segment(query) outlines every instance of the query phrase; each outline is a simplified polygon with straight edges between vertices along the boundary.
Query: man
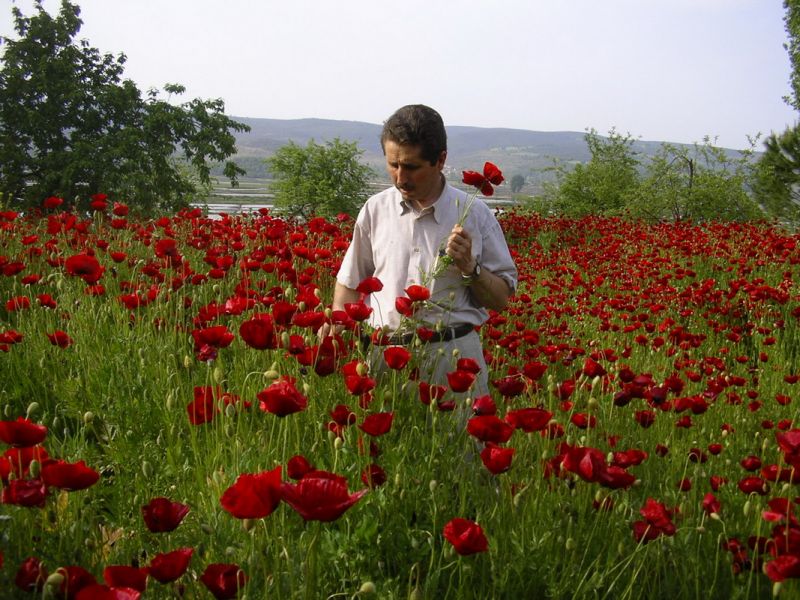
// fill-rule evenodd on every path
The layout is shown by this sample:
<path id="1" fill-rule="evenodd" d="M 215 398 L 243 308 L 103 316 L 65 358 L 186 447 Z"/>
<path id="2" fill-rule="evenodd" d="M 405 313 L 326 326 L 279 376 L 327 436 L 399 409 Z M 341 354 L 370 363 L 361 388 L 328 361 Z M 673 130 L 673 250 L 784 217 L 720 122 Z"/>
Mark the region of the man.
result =
<path id="1" fill-rule="evenodd" d="M 446 373 L 455 370 L 455 357 L 474 359 L 482 369 L 471 391 L 476 396 L 488 393 L 488 377 L 479 337 L 474 329 L 488 318 L 487 309 L 502 310 L 516 287 L 517 272 L 498 222 L 486 204 L 476 199 L 470 204 L 468 195 L 447 184 L 443 173 L 447 152 L 446 133 L 442 119 L 436 111 L 424 105 L 410 105 L 398 109 L 384 124 L 381 141 L 388 172 L 394 186 L 370 198 L 361 209 L 357 218 L 352 241 L 337 276 L 332 309 L 343 311 L 345 304 L 358 302 L 362 296 L 356 289 L 363 280 L 372 276 L 380 280 L 384 288 L 368 297 L 371 308 L 370 324 L 387 332 L 390 344 L 410 346 L 413 342 L 425 354 L 419 378 L 429 383 L 446 384 Z M 411 286 L 423 286 L 430 291 L 430 300 L 415 303 L 413 316 L 395 302 Z M 427 341 L 416 338 L 415 331 L 421 326 L 435 332 Z M 437 268 L 445 254 L 452 259 L 446 269 Z"/>

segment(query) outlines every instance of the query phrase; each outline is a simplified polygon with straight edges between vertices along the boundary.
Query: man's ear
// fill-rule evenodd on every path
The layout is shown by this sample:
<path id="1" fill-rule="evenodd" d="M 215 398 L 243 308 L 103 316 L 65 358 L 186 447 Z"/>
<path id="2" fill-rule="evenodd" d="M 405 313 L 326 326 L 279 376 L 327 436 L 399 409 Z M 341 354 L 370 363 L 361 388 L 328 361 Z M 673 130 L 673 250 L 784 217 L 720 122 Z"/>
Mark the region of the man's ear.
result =
<path id="1" fill-rule="evenodd" d="M 442 171 L 445 164 L 447 155 L 447 151 L 442 151 L 436 164 L 438 170 Z"/>

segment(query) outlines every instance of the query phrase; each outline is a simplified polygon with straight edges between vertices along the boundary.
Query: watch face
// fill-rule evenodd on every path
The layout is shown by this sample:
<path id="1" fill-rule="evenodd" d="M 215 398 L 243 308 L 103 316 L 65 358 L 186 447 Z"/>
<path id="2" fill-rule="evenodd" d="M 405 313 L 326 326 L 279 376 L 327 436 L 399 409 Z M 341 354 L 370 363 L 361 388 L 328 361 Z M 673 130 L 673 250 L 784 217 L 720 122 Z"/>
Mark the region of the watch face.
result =
<path id="1" fill-rule="evenodd" d="M 476 265 L 472 275 L 473 278 L 477 278 L 480 276 L 481 272 L 481 267 L 480 263 L 476 263 Z"/>

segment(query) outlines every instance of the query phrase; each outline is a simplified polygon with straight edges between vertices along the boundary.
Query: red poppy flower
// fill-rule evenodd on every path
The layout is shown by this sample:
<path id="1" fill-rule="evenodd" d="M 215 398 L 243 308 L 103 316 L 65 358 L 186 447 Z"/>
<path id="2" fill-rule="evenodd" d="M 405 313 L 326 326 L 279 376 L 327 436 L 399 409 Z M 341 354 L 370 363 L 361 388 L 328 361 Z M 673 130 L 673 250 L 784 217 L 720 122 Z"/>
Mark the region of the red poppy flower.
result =
<path id="1" fill-rule="evenodd" d="M 305 476 L 296 484 L 281 484 L 282 499 L 288 504 L 306 521 L 313 520 L 327 522 L 336 520 L 348 509 L 356 503 L 368 490 L 364 489 L 349 495 L 346 481 L 343 477 L 324 471 L 313 471 Z"/>
<path id="2" fill-rule="evenodd" d="M 193 390 L 194 398 L 187 406 L 188 417 L 191 424 L 195 425 L 199 425 L 211 422 L 219 410 L 214 394 L 214 388 L 210 386 L 195 386 Z"/>
<path id="3" fill-rule="evenodd" d="M 30 299 L 26 296 L 18 296 L 10 299 L 6 302 L 5 306 L 7 311 L 12 312 L 22 310 L 30 308 Z"/>
<path id="4" fill-rule="evenodd" d="M 519 375 L 511 375 L 495 380 L 492 383 L 497 389 L 500 394 L 505 398 L 511 398 L 520 395 L 525 389 L 526 383 L 524 378 Z"/>
<path id="5" fill-rule="evenodd" d="M 422 403 L 426 405 L 430 405 L 431 401 L 440 401 L 448 389 L 445 386 L 437 385 L 432 385 L 426 382 L 419 382 L 419 396 Z"/>
<path id="6" fill-rule="evenodd" d="M 497 475 L 505 472 L 510 469 L 512 460 L 516 449 L 500 447 L 493 443 L 489 443 L 480 453 L 481 460 L 486 468 L 493 474 Z"/>
<path id="7" fill-rule="evenodd" d="M 368 392 L 375 388 L 376 384 L 376 380 L 367 376 L 353 375 L 347 375 L 344 377 L 345 385 L 350 393 L 354 395 L 360 395 Z"/>
<path id="8" fill-rule="evenodd" d="M 713 493 L 709 492 L 704 497 L 702 504 L 703 509 L 706 513 L 710 515 L 715 513 L 719 514 L 721 510 L 721 506 L 720 502 L 716 498 Z"/>
<path id="9" fill-rule="evenodd" d="M 495 415 L 497 411 L 497 407 L 490 395 L 486 395 L 475 398 L 472 404 L 472 410 L 474 415 Z"/>
<path id="10" fill-rule="evenodd" d="M 149 575 L 158 581 L 163 584 L 172 582 L 181 577 L 188 568 L 194 549 L 190 547 L 185 547 L 174 551 L 166 553 L 159 553 L 154 556 L 149 565 Z"/>
<path id="11" fill-rule="evenodd" d="M 107 198 L 109 197 L 105 194 L 101 193 L 98 193 L 91 196 L 90 206 L 93 210 L 98 211 L 103 211 L 107 209 L 108 205 Z"/>
<path id="12" fill-rule="evenodd" d="M 15 505 L 26 507 L 35 507 L 40 508 L 44 507 L 47 493 L 47 488 L 45 483 L 40 479 L 23 480 L 21 479 L 12 479 L 2 489 L 0 496 L 0 503 Z"/>
<path id="13" fill-rule="evenodd" d="M 46 437 L 48 430 L 46 426 L 33 423 L 27 419 L 19 416 L 16 421 L 0 421 L 0 439 L 5 443 L 15 447 L 25 447 L 34 446 L 42 442 Z"/>
<path id="14" fill-rule="evenodd" d="M 392 425 L 394 414 L 393 412 L 384 412 L 368 415 L 359 426 L 360 429 L 369 435 L 374 437 L 378 437 L 387 433 L 390 431 Z"/>
<path id="15" fill-rule="evenodd" d="M 775 582 L 779 582 L 789 578 L 795 579 L 800 578 L 800 557 L 793 554 L 784 554 L 777 557 L 765 564 L 764 571 L 769 578 Z"/>
<path id="16" fill-rule="evenodd" d="M 369 488 L 374 488 L 379 487 L 385 483 L 387 479 L 384 469 L 375 463 L 371 463 L 365 467 L 361 474 L 361 481 Z"/>
<path id="17" fill-rule="evenodd" d="M 104 568 L 103 575 L 103 579 L 108 586 L 119 588 L 130 588 L 142 592 L 146 589 L 148 569 L 122 565 L 112 565 Z"/>
<path id="18" fill-rule="evenodd" d="M 281 417 L 294 413 L 302 411 L 307 407 L 308 401 L 295 387 L 295 378 L 287 376 L 282 376 L 267 388 L 259 392 L 257 396 L 260 402 L 260 407 L 262 411 L 271 413 Z"/>
<path id="19" fill-rule="evenodd" d="M 41 476 L 43 480 L 48 486 L 55 487 L 69 491 L 76 491 L 85 489 L 95 484 L 99 479 L 99 473 L 86 465 L 83 460 L 73 464 L 60 460 L 55 461 L 48 461 L 43 464 L 41 471 Z"/>
<path id="20" fill-rule="evenodd" d="M 404 296 L 400 296 L 395 299 L 395 309 L 402 315 L 408 317 L 412 317 L 414 310 L 413 301 L 409 298 Z"/>
<path id="21" fill-rule="evenodd" d="M 122 203 L 118 202 L 114 202 L 112 211 L 115 216 L 122 217 L 127 216 L 129 212 L 129 207 Z"/>
<path id="22" fill-rule="evenodd" d="M 205 346 L 210 346 L 214 348 L 225 348 L 229 346 L 233 340 L 234 336 L 225 325 L 219 325 L 201 329 L 196 329 L 191 332 L 195 342 L 195 351 Z"/>
<path id="23" fill-rule="evenodd" d="M 639 543 L 646 543 L 655 539 L 661 535 L 671 536 L 675 534 L 676 530 L 675 526 L 672 522 L 671 517 L 675 510 L 669 510 L 661 503 L 651 498 L 647 498 L 644 508 L 640 509 L 640 514 L 646 519 L 643 521 L 637 521 L 632 524 L 635 540 Z"/>
<path id="24" fill-rule="evenodd" d="M 541 408 L 530 407 L 508 411 L 504 420 L 516 429 L 520 429 L 527 433 L 545 430 L 554 413 Z"/>
<path id="25" fill-rule="evenodd" d="M 148 529 L 152 532 L 167 532 L 175 530 L 190 510 L 188 506 L 178 502 L 173 502 L 164 497 L 157 497 L 152 499 L 148 504 L 142 507 L 143 518 Z"/>
<path id="26" fill-rule="evenodd" d="M 396 370 L 401 370 L 407 365 L 411 358 L 411 353 L 405 348 L 401 346 L 390 346 L 383 351 L 384 360 L 389 368 Z"/>
<path id="27" fill-rule="evenodd" d="M 73 342 L 70 336 L 63 331 L 57 329 L 53 334 L 48 333 L 46 334 L 51 344 L 59 347 L 63 349 L 69 347 Z"/>
<path id="28" fill-rule="evenodd" d="M 376 277 L 370 276 L 361 281 L 358 285 L 356 289 L 359 293 L 368 295 L 382 290 L 383 286 L 382 282 Z"/>
<path id="29" fill-rule="evenodd" d="M 237 564 L 227 564 L 213 563 L 208 565 L 199 579 L 217 600 L 228 600 L 237 597 L 239 590 L 244 587 L 248 580 L 248 578 L 242 569 Z"/>
<path id="30" fill-rule="evenodd" d="M 761 496 L 763 496 L 767 494 L 769 490 L 769 486 L 766 481 L 759 477 L 755 476 L 749 476 L 751 477 L 746 477 L 739 481 L 738 486 L 743 493 L 748 494 L 755 493 Z"/>
<path id="31" fill-rule="evenodd" d="M 461 182 L 476 187 L 485 196 L 492 196 L 494 191 L 493 186 L 499 185 L 505 180 L 499 168 L 490 162 L 486 162 L 483 170 L 483 174 L 473 171 L 462 171 L 463 178 Z"/>
<path id="32" fill-rule="evenodd" d="M 475 359 L 466 357 L 468 358 L 460 358 L 457 360 L 456 369 L 462 371 L 466 371 L 477 375 L 481 371 L 481 367 Z"/>
<path id="33" fill-rule="evenodd" d="M 47 579 L 48 575 L 48 571 L 37 557 L 29 557 L 21 563 L 16 573 L 14 581 L 16 586 L 20 589 L 26 592 L 38 592 L 42 590 Z"/>
<path id="34" fill-rule="evenodd" d="M 443 529 L 443 536 L 452 544 L 459 555 L 465 556 L 486 551 L 488 548 L 488 541 L 481 527 L 475 522 L 462 518 L 454 518 L 445 525 Z"/>
<path id="35" fill-rule="evenodd" d="M 43 202 L 43 208 L 50 210 L 55 209 L 62 205 L 64 201 L 61 197 L 52 196 L 47 198 Z"/>
<path id="36" fill-rule="evenodd" d="M 412 302 L 420 302 L 427 301 L 430 297 L 431 294 L 429 289 L 423 286 L 419 285 L 412 285 L 405 289 L 405 293 Z"/>
<path id="37" fill-rule="evenodd" d="M 220 499 L 220 503 L 224 509 L 236 518 L 263 518 L 272 513 L 277 507 L 281 499 L 281 467 L 279 466 L 272 470 L 254 474 L 243 474 L 238 477 L 235 483 L 226 490 Z"/>
<path id="38" fill-rule="evenodd" d="M 96 284 L 102 276 L 105 270 L 94 256 L 83 254 L 79 254 L 67 258 L 64 264 L 66 270 L 68 274 L 79 277 L 84 280 L 87 284 L 92 285 Z"/>
<path id="39" fill-rule="evenodd" d="M 369 318 L 369 317 L 374 310 L 363 302 L 357 302 L 355 303 L 345 303 L 344 308 L 346 313 L 353 321 L 360 322 L 364 321 Z"/>
<path id="40" fill-rule="evenodd" d="M 296 455 L 287 460 L 287 473 L 288 477 L 294 480 L 299 480 L 308 473 L 314 470 L 313 465 L 302 455 Z M 355 420 L 355 415 L 353 412 L 353 417 Z"/>
<path id="41" fill-rule="evenodd" d="M 468 433 L 477 439 L 484 442 L 504 443 L 508 441 L 513 433 L 514 428 L 494 415 L 485 415 L 470 418 L 467 424 L 467 429 Z"/>
<path id="42" fill-rule="evenodd" d="M 255 349 L 261 350 L 268 349 L 277 349 L 279 340 L 276 334 L 274 324 L 271 316 L 264 314 L 259 314 L 241 324 L 239 330 L 240 335 L 247 345 Z"/>
<path id="43" fill-rule="evenodd" d="M 457 370 L 446 374 L 449 386 L 454 393 L 460 393 L 467 392 L 475 381 L 476 377 L 474 373 L 467 371 Z"/>
<path id="44" fill-rule="evenodd" d="M 96 584 L 97 582 L 93 574 L 82 567 L 78 566 L 69 566 L 65 567 L 61 567 L 55 571 L 61 574 L 63 578 L 58 590 L 61 597 L 71 600 L 77 600 L 78 596 L 83 589 Z M 87 598 L 87 595 L 82 598 Z M 88 596 L 93 598 L 95 596 Z"/>

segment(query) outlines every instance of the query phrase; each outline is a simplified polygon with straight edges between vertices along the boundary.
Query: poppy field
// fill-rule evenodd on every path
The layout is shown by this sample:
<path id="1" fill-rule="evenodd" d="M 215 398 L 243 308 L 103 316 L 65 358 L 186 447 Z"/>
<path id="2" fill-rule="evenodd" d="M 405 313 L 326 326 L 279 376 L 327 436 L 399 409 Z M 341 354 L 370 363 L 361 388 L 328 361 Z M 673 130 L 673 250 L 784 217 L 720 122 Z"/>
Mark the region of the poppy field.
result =
<path id="1" fill-rule="evenodd" d="M 800 263 L 799 237 L 767 224 L 650 224 L 614 218 L 565 219 L 509 210 L 499 216 L 520 273 L 520 284 L 508 307 L 481 328 L 492 393 L 473 398 L 476 362 L 451 355 L 447 387 L 420 380 L 415 367 L 426 350 L 426 329 L 407 347 L 379 346 L 389 370 L 371 374 L 365 345 L 367 301 L 330 311 L 335 273 L 349 243 L 353 219 L 287 221 L 270 214 L 205 216 L 197 209 L 146 221 L 129 216 L 127 206 L 97 195 L 91 216 L 64 212 L 58 198 L 48 198 L 37 215 L 0 211 L 0 598 L 742 598 L 797 597 L 800 572 L 800 426 L 797 415 L 800 292 L 793 283 Z M 425 290 L 410 288 L 401 301 L 413 318 L 414 304 L 426 302 Z M 341 325 L 341 332 L 319 341 L 316 333 L 324 322 Z M 367 280 L 361 290 L 365 300 L 380 282 Z"/>

